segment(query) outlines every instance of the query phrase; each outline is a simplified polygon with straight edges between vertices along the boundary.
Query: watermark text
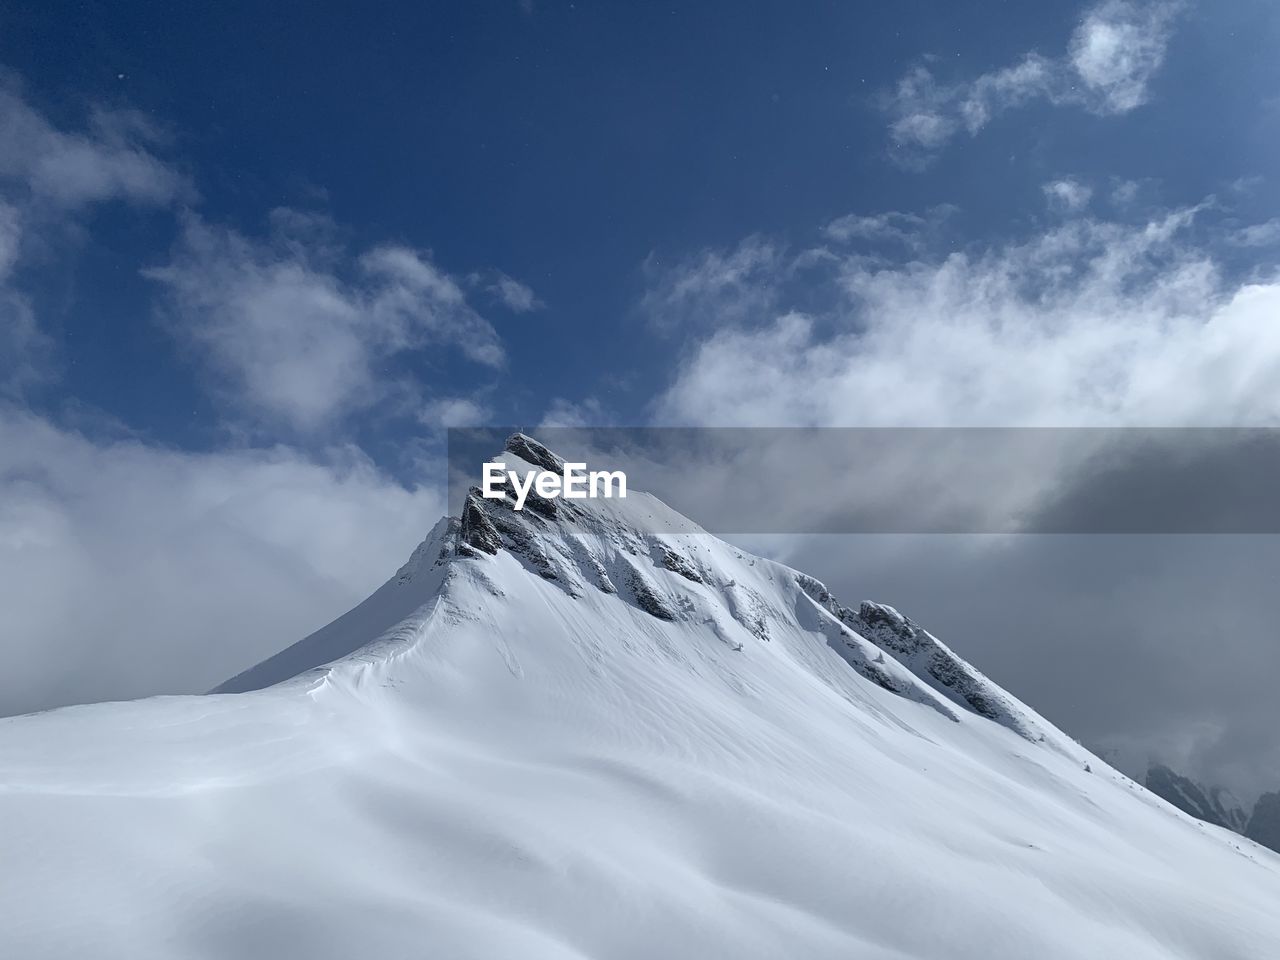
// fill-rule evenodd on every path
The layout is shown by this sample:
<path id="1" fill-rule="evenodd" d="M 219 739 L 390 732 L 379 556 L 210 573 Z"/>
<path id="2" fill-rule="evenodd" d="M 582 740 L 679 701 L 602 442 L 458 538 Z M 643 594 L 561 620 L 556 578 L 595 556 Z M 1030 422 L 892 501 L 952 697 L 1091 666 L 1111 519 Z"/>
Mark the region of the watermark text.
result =
<path id="1" fill-rule="evenodd" d="M 531 490 L 544 499 L 564 498 L 568 499 L 625 498 L 627 494 L 627 480 L 624 471 L 587 471 L 585 462 L 565 462 L 562 473 L 542 470 L 529 470 L 522 475 L 516 470 L 507 470 L 507 463 L 494 461 L 483 464 L 482 496 L 487 499 L 505 499 L 508 483 L 515 494 L 514 510 L 522 511 Z"/>

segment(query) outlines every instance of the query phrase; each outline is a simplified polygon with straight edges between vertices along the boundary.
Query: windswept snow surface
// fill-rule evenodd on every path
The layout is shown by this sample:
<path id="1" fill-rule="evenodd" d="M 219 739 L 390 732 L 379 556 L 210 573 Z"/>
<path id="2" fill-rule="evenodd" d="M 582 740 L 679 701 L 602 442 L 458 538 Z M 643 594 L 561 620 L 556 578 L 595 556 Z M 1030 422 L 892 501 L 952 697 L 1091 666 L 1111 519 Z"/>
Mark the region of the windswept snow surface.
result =
<path id="1" fill-rule="evenodd" d="M 76 707 L 0 721 L 0 956 L 19 958 L 481 958 L 487 960 L 649 960 L 680 958 L 1027 960 L 1031 958 L 1261 960 L 1280 956 L 1280 858 L 1229 832 L 1194 821 L 1108 767 L 890 607 L 844 607 L 815 580 L 714 539 L 651 498 L 633 493 L 625 500 L 560 502 L 515 514 L 501 503 L 472 501 L 463 520 L 442 522 L 405 567 L 359 608 L 225 686 L 247 692 Z"/>

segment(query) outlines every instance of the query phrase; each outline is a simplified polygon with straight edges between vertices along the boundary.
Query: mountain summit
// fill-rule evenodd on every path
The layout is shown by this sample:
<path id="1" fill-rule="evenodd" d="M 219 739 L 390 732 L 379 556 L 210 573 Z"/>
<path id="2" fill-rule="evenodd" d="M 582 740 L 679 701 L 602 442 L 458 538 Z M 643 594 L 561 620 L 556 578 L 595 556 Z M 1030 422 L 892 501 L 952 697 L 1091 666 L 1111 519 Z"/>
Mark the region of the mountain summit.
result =
<path id="1" fill-rule="evenodd" d="M 78 707 L 0 722 L 0 935 L 16 957 L 407 957 L 602 960 L 709 957 L 904 960 L 1255 958 L 1280 955 L 1280 858 L 1228 832 L 1194 821 L 1094 757 L 892 606 L 841 603 L 817 579 L 717 540 L 657 500 L 632 490 L 625 500 L 536 501 L 517 513 L 510 501 L 468 496 L 459 517 L 442 520 L 396 574 L 352 612 L 205 695 Z M 520 434 L 510 440 L 503 459 L 552 470 L 559 457 Z"/>

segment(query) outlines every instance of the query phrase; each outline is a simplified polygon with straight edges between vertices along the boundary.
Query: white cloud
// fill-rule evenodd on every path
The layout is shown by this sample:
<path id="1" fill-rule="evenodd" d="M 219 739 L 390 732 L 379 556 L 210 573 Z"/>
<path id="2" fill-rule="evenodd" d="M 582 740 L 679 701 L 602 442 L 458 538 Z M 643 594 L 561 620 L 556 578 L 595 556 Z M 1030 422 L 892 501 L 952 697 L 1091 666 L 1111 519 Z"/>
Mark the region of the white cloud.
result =
<path id="1" fill-rule="evenodd" d="M 1137 200 L 1142 189 L 1142 185 L 1138 182 L 1133 180 L 1118 179 L 1113 181 L 1110 196 L 1111 203 L 1116 207 L 1123 208 L 1131 205 Z"/>
<path id="2" fill-rule="evenodd" d="M 824 234 L 836 242 L 845 243 L 855 240 L 888 240 L 913 246 L 925 223 L 924 218 L 914 214 L 891 211 L 882 214 L 872 215 L 845 215 L 830 222 L 823 229 Z"/>
<path id="3" fill-rule="evenodd" d="M 0 87 L 0 179 L 17 180 L 32 199 L 67 209 L 113 198 L 162 206 L 194 195 L 188 180 L 152 152 L 160 136 L 142 115 L 130 111 L 96 110 L 84 131 L 59 131 L 20 96 L 11 82 Z"/>
<path id="4" fill-rule="evenodd" d="M 89 699 L 123 698 L 165 692 L 198 692 L 275 652 L 348 609 L 393 572 L 444 510 L 435 488 L 406 488 L 381 472 L 357 450 L 340 447 L 318 460 L 286 447 L 189 453 L 129 440 L 95 441 L 28 414 L 0 409 L 0 608 L 6 612 L 0 652 L 7 667 L 0 677 L 0 715 Z"/>
<path id="5" fill-rule="evenodd" d="M 5 289 L 0 284 L 0 396 L 19 397 L 30 387 L 48 379 L 54 347 L 51 339 L 41 331 L 27 299 L 19 294 Z"/>
<path id="6" fill-rule="evenodd" d="M 1280 218 L 1275 218 L 1264 222 L 1243 227 L 1236 231 L 1230 238 L 1233 244 L 1243 247 L 1262 247 L 1280 244 Z"/>
<path id="7" fill-rule="evenodd" d="M 485 424 L 491 417 L 491 412 L 488 407 L 473 399 L 461 397 L 437 398 L 425 404 L 420 413 L 419 420 L 425 424 L 447 428 L 456 427 L 475 427 Z"/>
<path id="8" fill-rule="evenodd" d="M 651 284 L 640 305 L 641 312 L 659 329 L 669 330 L 702 327 L 712 324 L 740 322 L 769 308 L 772 289 L 765 281 L 775 275 L 785 261 L 778 245 L 759 237 L 745 238 L 735 249 L 724 251 L 708 249 L 698 255 L 668 267 L 653 254 L 644 263 L 644 271 Z"/>
<path id="9" fill-rule="evenodd" d="M 894 118 L 890 121 L 890 135 L 896 145 L 921 151 L 926 154 L 942 147 L 959 130 L 961 119 L 954 107 L 956 90 L 939 85 L 932 72 L 923 66 L 916 66 L 901 79 L 887 105 Z"/>
<path id="10" fill-rule="evenodd" d="M 379 281 L 372 289 L 356 289 L 357 302 L 367 309 L 378 328 L 396 349 L 415 349 L 433 342 L 451 344 L 471 361 L 496 368 L 505 362 L 505 353 L 493 327 L 469 306 L 459 283 L 432 262 L 428 253 L 401 246 L 385 245 L 361 256 L 359 264 L 365 273 Z"/>
<path id="11" fill-rule="evenodd" d="M 138 114 L 126 111 L 95 110 L 83 130 L 69 131 L 58 129 L 24 100 L 13 78 L 0 76 L 0 395 L 21 396 L 31 387 L 53 378 L 56 349 L 52 339 L 39 327 L 30 296 L 19 285 L 22 261 L 32 246 L 47 257 L 51 251 L 65 249 L 73 235 L 76 211 L 92 204 L 115 200 L 147 206 L 162 206 L 194 195 L 185 177 L 150 151 L 159 137 Z"/>
<path id="12" fill-rule="evenodd" d="M 1021 105 L 1033 99 L 1052 94 L 1057 78 L 1057 64 L 1036 54 L 1028 54 L 1018 64 L 979 77 L 966 87 L 961 88 L 961 95 L 957 102 L 959 113 L 966 130 L 972 134 L 977 132 L 997 114 Z"/>
<path id="13" fill-rule="evenodd" d="M 612 422 L 610 417 L 603 405 L 597 398 L 589 397 L 576 402 L 557 397 L 552 400 L 543 416 L 538 429 L 559 428 L 576 428 L 605 426 Z"/>
<path id="14" fill-rule="evenodd" d="M 430 346 L 451 346 L 476 363 L 495 368 L 504 362 L 504 351 L 492 326 L 469 306 L 461 287 L 423 252 L 400 246 L 379 246 L 354 259 L 345 254 L 323 219 L 277 210 L 270 239 L 258 241 L 189 216 L 169 265 L 146 272 L 167 289 L 169 328 L 210 367 L 223 395 L 238 409 L 266 423 L 314 434 L 348 415 L 402 391 L 404 386 L 384 370 L 394 356 Z"/>
<path id="15" fill-rule="evenodd" d="M 20 397 L 29 386 L 47 378 L 53 346 L 51 340 L 39 329 L 29 299 L 11 285 L 11 277 L 19 256 L 22 239 L 22 213 L 17 207 L 0 199 L 0 396 Z"/>
<path id="16" fill-rule="evenodd" d="M 757 297 L 780 304 L 767 324 L 725 325 L 693 347 L 655 411 L 663 423 L 734 425 L 885 425 L 1272 424 L 1280 421 L 1280 296 L 1280 279 L 1237 284 L 1223 279 L 1213 258 L 1186 238 L 1198 211 L 1188 208 L 1134 226 L 1076 217 L 1034 238 L 981 251 L 886 264 L 851 255 L 805 275 L 807 298 L 817 289 L 839 304 L 828 313 L 812 315 L 787 307 L 787 267 L 782 267 Z"/>
<path id="17" fill-rule="evenodd" d="M 841 244 L 863 243 L 877 249 L 886 244 L 895 245 L 912 250 L 921 250 L 935 237 L 945 221 L 958 210 L 950 204 L 941 204 L 930 209 L 923 215 L 908 212 L 892 211 L 869 215 L 849 214 L 832 220 L 822 228 L 822 234 L 830 241 Z M 811 259 L 821 259 L 815 250 Z"/>
<path id="18" fill-rule="evenodd" d="M 497 270 L 489 289 L 505 307 L 513 312 L 520 313 L 533 311 L 541 308 L 542 304 L 530 287 Z"/>
<path id="19" fill-rule="evenodd" d="M 1066 55 L 1052 59 L 1031 51 L 1016 63 L 969 80 L 941 83 L 927 66 L 919 65 L 905 74 L 885 103 L 890 116 L 890 135 L 901 159 L 911 163 L 926 160 L 960 132 L 974 135 L 1001 113 L 1040 99 L 1056 105 L 1075 105 L 1100 115 L 1124 114 L 1148 101 L 1151 83 L 1163 64 L 1179 3 L 1165 0 L 1104 0 L 1087 10 L 1068 42 Z"/>
<path id="20" fill-rule="evenodd" d="M 538 297 L 531 287 L 497 269 L 471 272 L 465 279 L 468 286 L 482 290 L 496 303 L 513 313 L 526 313 L 542 309 L 545 305 Z"/>
<path id="21" fill-rule="evenodd" d="M 1066 177 L 1043 185 L 1042 190 L 1051 207 L 1061 212 L 1076 213 L 1088 205 L 1093 193 L 1091 188 L 1074 177 Z"/>
<path id="22" fill-rule="evenodd" d="M 1133 2 L 1129 0 L 1106 0 L 1088 11 L 1069 42 L 1069 61 L 1074 74 L 1092 96 L 1087 105 L 1099 113 L 1125 113 L 1147 102 L 1150 83 L 1163 64 L 1171 33 L 1172 21 L 1179 6 L 1165 2 Z"/>
<path id="23" fill-rule="evenodd" d="M 0 199 L 0 283 L 7 281 L 18 256 L 21 233 L 21 214 L 17 207 Z"/>

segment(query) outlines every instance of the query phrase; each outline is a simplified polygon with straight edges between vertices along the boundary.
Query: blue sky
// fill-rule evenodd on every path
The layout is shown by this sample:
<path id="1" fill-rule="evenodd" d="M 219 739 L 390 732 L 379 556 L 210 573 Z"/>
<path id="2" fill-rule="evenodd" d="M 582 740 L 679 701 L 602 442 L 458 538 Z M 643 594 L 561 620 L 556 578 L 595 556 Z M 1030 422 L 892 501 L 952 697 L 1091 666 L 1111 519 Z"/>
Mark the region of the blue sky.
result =
<path id="1" fill-rule="evenodd" d="M 0 640 L 28 664 L 0 686 L 0 710 L 208 686 L 337 614 L 382 580 L 440 513 L 441 425 L 452 424 L 1275 424 L 1280 373 L 1280 184 L 1280 16 L 1268 0 L 1226 2 L 651 4 L 488 1 L 450 4 L 270 4 L 50 3 L 0 6 L 0 594 L 14 625 Z"/>

